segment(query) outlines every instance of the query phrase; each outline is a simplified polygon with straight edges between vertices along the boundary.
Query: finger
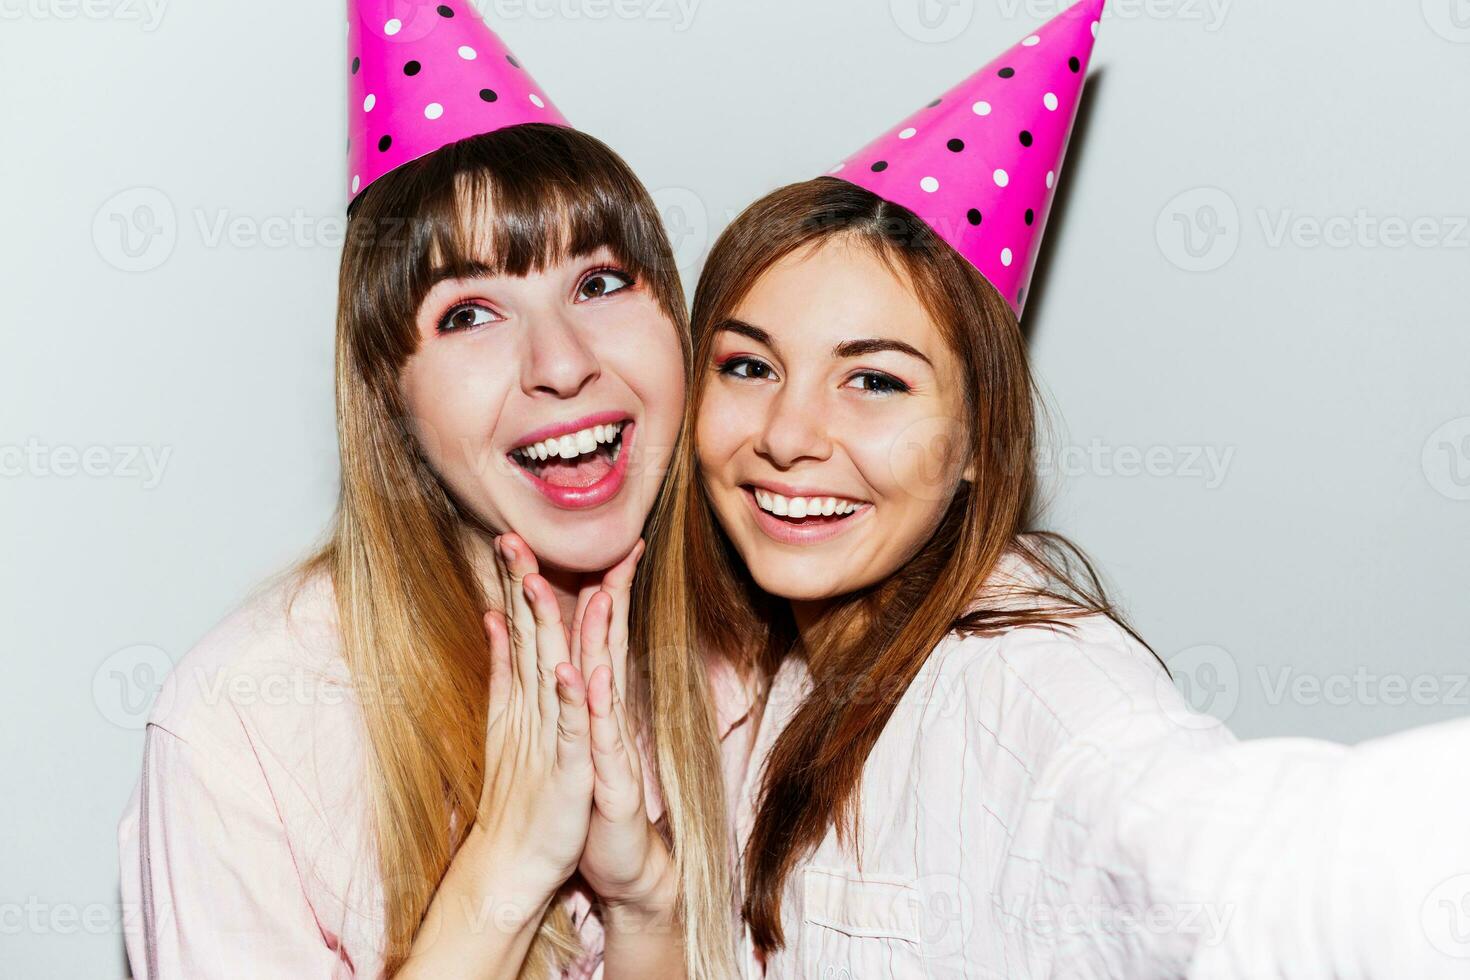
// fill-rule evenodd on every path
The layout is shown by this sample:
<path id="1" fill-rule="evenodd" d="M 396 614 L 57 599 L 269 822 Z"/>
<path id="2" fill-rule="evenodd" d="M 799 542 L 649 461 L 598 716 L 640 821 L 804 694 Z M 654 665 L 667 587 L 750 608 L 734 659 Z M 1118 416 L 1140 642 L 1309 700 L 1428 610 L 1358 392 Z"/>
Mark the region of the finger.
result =
<path id="1" fill-rule="evenodd" d="M 631 763 L 628 747 L 614 714 L 612 671 L 605 665 L 594 671 L 588 689 L 588 703 L 590 710 L 590 730 L 591 756 L 595 774 L 594 787 L 594 807 L 606 818 L 612 820 L 629 819 L 639 814 L 643 805 L 641 779 Z"/>
<path id="2" fill-rule="evenodd" d="M 579 672 L 567 662 L 558 666 L 553 673 L 555 690 L 558 704 L 556 751 L 556 765 L 565 771 L 573 772 L 588 764 L 590 754 L 588 746 L 590 730 L 586 687 Z"/>
<path id="3" fill-rule="evenodd" d="M 523 592 L 533 617 L 532 629 L 534 634 L 536 670 L 541 680 L 539 687 L 543 726 L 556 717 L 557 707 L 555 672 L 559 664 L 571 664 L 559 606 L 548 582 L 538 574 L 530 574 L 523 581 Z"/>
<path id="4" fill-rule="evenodd" d="M 513 671 L 509 638 L 503 614 L 493 609 L 483 617 L 483 626 L 490 646 L 489 713 L 487 722 L 493 722 L 509 704 L 513 680 Z"/>
<path id="5" fill-rule="evenodd" d="M 614 681 L 619 692 L 626 692 L 626 664 L 629 634 L 628 623 L 631 607 L 632 588 L 639 562 L 645 551 L 645 542 L 641 537 L 627 555 L 604 575 L 603 588 L 612 598 L 611 624 L 608 645 L 611 653 Z"/>
<path id="6" fill-rule="evenodd" d="M 585 614 L 587 604 L 600 588 L 598 584 L 584 585 L 579 590 L 571 627 L 571 657 L 573 665 L 582 671 L 584 678 L 590 676 L 588 671 L 582 669 L 581 653 L 580 649 L 582 624 Z"/>
<path id="7" fill-rule="evenodd" d="M 537 696 L 541 689 L 551 683 L 550 677 L 539 673 L 537 650 L 537 634 L 534 614 L 525 592 L 524 583 L 526 576 L 537 573 L 535 557 L 517 534 L 505 534 L 498 540 L 498 548 L 504 570 L 505 613 L 517 677 L 523 693 L 534 703 L 543 703 Z"/>
<path id="8" fill-rule="evenodd" d="M 581 626 L 579 641 L 582 657 L 580 668 L 584 678 L 591 678 L 599 666 L 605 666 L 612 671 L 612 661 L 608 647 L 609 623 L 612 605 L 611 597 L 599 590 L 590 598 Z"/>
<path id="9" fill-rule="evenodd" d="M 627 709 L 626 702 L 615 686 L 611 686 L 611 693 L 614 718 L 617 724 L 625 746 L 629 765 L 640 787 L 642 786 L 641 760 L 640 744 L 632 727 Z"/>

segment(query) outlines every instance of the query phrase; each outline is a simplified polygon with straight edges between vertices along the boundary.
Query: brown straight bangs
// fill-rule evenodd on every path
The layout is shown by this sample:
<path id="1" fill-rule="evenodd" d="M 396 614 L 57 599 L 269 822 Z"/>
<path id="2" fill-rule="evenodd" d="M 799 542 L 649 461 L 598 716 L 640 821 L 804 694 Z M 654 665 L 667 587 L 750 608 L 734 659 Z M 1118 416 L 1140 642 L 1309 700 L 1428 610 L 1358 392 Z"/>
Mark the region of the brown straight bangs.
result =
<path id="1" fill-rule="evenodd" d="M 353 283 L 342 282 L 344 305 L 355 314 L 380 321 L 376 334 L 375 366 L 395 372 L 418 346 L 414 318 L 420 303 L 437 280 L 488 275 L 523 276 L 607 247 L 627 271 L 645 283 L 675 324 L 685 323 L 685 303 L 660 216 L 642 185 L 621 158 L 595 137 L 564 127 L 533 122 L 469 138 L 404 165 L 375 181 L 350 205 L 345 251 L 352 253 L 342 267 L 356 269 Z M 678 331 L 687 352 L 686 330 Z"/>

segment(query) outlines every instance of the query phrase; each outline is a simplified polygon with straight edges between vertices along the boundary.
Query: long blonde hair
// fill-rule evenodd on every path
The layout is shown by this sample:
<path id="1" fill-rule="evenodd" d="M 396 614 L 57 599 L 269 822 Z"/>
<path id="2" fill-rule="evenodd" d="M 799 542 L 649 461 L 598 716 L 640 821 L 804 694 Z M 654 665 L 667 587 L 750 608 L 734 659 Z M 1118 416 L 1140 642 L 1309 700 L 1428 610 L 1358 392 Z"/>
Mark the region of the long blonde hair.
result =
<path id="1" fill-rule="evenodd" d="M 676 326 L 688 361 L 686 306 L 667 239 L 647 191 L 617 155 L 593 137 L 565 128 L 531 123 L 461 141 L 382 176 L 352 203 L 340 271 L 335 380 L 341 476 L 339 503 L 328 541 L 299 571 L 329 573 L 334 587 L 344 655 L 362 704 L 368 741 L 374 831 L 384 892 L 386 975 L 400 968 L 444 873 L 474 822 L 483 782 L 489 664 L 480 618 L 488 607 L 461 536 L 473 516 L 461 510 L 420 453 L 396 385 L 401 367 L 418 345 L 415 314 L 437 268 L 462 276 L 488 257 L 474 252 L 477 218 L 487 218 L 493 271 L 517 276 L 606 245 L 652 292 Z M 684 660 L 634 645 L 628 672 L 644 679 L 628 696 L 652 743 L 678 873 L 690 976 L 714 976 L 724 960 L 708 951 L 729 946 L 728 877 L 719 780 L 708 780 L 712 758 L 719 764 L 715 740 L 692 737 L 691 722 L 712 712 L 702 674 L 693 679 Z M 562 903 L 551 903 L 519 976 L 540 980 L 571 962 L 580 946 Z M 653 521 L 648 531 L 655 545 L 666 522 Z"/>

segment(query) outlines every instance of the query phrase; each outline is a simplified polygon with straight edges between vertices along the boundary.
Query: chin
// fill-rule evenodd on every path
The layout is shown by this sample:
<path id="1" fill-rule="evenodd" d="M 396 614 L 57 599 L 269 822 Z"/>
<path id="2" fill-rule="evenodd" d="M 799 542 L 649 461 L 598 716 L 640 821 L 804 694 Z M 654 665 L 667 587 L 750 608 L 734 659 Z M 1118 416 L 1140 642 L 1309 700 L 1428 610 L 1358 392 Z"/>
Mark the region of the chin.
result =
<path id="1" fill-rule="evenodd" d="M 610 568 L 628 555 L 642 534 L 642 524 L 620 513 L 603 518 L 563 519 L 555 523 L 536 521 L 525 530 L 515 529 L 534 553 L 541 569 L 583 574 L 600 572 Z"/>
<path id="2" fill-rule="evenodd" d="M 745 559 L 753 580 L 765 592 L 778 598 L 796 602 L 826 600 L 838 597 L 855 589 L 839 575 L 833 575 L 834 567 L 833 563 L 786 559 L 778 554 L 754 561 Z"/>

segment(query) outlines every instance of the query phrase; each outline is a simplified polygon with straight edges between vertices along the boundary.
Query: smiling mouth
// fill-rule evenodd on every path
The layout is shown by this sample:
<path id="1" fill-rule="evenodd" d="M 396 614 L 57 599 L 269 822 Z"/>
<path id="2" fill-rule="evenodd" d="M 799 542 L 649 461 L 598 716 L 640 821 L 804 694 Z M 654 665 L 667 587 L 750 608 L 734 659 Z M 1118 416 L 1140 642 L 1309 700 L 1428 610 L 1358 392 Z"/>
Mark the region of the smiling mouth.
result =
<path id="1" fill-rule="evenodd" d="M 570 433 L 516 448 L 508 454 L 510 459 L 536 479 L 554 487 L 577 489 L 591 487 L 606 479 L 614 469 L 622 453 L 624 428 L 630 423 L 626 419 L 618 422 L 592 426 Z"/>
<path id="2" fill-rule="evenodd" d="M 850 519 L 855 515 L 867 509 L 869 505 L 865 502 L 842 497 L 823 496 L 807 497 L 788 497 L 760 487 L 748 485 L 743 488 L 752 496 L 759 510 L 781 522 L 796 528 L 834 526 Z"/>

